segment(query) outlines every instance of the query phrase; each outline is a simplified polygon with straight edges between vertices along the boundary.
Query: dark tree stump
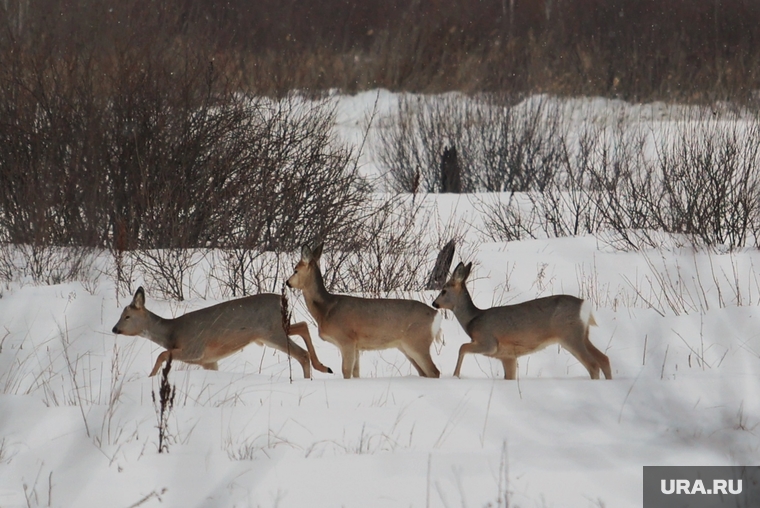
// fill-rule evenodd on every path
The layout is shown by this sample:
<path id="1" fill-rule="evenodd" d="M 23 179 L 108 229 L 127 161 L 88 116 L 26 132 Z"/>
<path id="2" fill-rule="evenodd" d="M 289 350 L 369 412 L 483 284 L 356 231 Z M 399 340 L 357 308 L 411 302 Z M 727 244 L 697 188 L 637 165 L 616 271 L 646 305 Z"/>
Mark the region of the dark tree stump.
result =
<path id="1" fill-rule="evenodd" d="M 442 248 L 437 257 L 436 262 L 426 285 L 426 289 L 431 290 L 441 290 L 446 281 L 453 259 L 455 248 L 455 240 L 452 239 Z"/>
<path id="2" fill-rule="evenodd" d="M 456 147 L 445 147 L 442 157 L 440 169 L 441 171 L 441 193 L 462 193 L 461 174 Z"/>

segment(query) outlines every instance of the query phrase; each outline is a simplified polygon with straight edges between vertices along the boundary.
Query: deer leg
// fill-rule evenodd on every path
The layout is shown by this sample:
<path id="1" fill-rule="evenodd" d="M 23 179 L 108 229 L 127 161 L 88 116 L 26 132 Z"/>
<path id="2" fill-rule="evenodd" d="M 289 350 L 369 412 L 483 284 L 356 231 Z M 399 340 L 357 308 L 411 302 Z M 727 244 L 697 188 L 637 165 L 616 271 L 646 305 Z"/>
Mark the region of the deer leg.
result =
<path id="1" fill-rule="evenodd" d="M 515 380 L 517 371 L 517 359 L 513 357 L 506 358 L 501 359 L 504 369 L 504 378 L 508 380 Z"/>
<path id="2" fill-rule="evenodd" d="M 354 364 L 352 372 L 352 377 L 355 378 L 359 378 L 360 376 L 360 351 L 357 350 L 356 353 Z"/>
<path id="3" fill-rule="evenodd" d="M 165 361 L 169 358 L 170 352 L 166 350 L 159 354 L 154 366 L 149 375 L 149 377 L 155 376 L 158 372 Z"/>
<path id="4" fill-rule="evenodd" d="M 399 348 L 399 349 L 409 361 L 421 377 L 422 376 L 426 376 L 424 372 L 413 358 L 408 354 L 401 348 Z"/>
<path id="5" fill-rule="evenodd" d="M 149 377 L 156 375 L 160 369 L 163 363 L 170 358 L 179 360 L 182 350 L 180 349 L 174 349 L 172 350 L 166 350 L 161 353 L 158 357 L 150 374 L 149 373 Z"/>
<path id="6" fill-rule="evenodd" d="M 308 329 L 308 325 L 304 322 L 298 322 L 300 323 L 291 324 L 289 329 L 291 334 L 298 335 L 302 337 L 306 345 L 312 365 L 320 372 L 333 373 L 332 369 L 322 364 L 319 360 L 314 349 L 309 330 Z"/>
<path id="7" fill-rule="evenodd" d="M 300 364 L 302 368 L 304 377 L 306 379 L 311 379 L 311 366 L 309 357 L 309 353 L 302 348 L 296 344 L 288 337 L 286 337 L 287 344 L 290 350 L 290 356 L 296 359 Z"/>
<path id="8" fill-rule="evenodd" d="M 342 372 L 344 379 L 350 379 L 355 371 L 358 375 L 358 370 L 354 364 L 358 363 L 357 352 L 355 344 L 349 343 L 348 345 L 341 347 L 342 365 Z"/>
<path id="9" fill-rule="evenodd" d="M 401 350 L 413 364 L 417 370 L 420 376 L 438 378 L 440 377 L 440 372 L 433 362 L 428 351 L 419 351 L 413 348 L 405 348 Z"/>
<path id="10" fill-rule="evenodd" d="M 590 375 L 591 379 L 599 379 L 600 366 L 595 357 L 589 351 L 583 342 L 578 343 L 572 342 L 574 343 L 563 343 L 564 347 L 586 368 Z"/>
<path id="11" fill-rule="evenodd" d="M 612 380 L 611 368 L 609 358 L 592 344 L 589 339 L 590 327 L 586 325 L 583 335 L 583 344 L 585 347 L 594 358 L 604 374 L 606 380 Z"/>
<path id="12" fill-rule="evenodd" d="M 204 362 L 203 357 L 205 353 L 201 350 L 187 349 L 175 348 L 177 349 L 165 350 L 159 355 L 149 376 L 153 376 L 158 373 L 163 363 L 169 359 L 180 361 L 191 364 L 197 364 L 208 370 L 218 370 L 217 362 Z"/>
<path id="13" fill-rule="evenodd" d="M 282 330 L 275 335 L 275 340 L 267 339 L 260 339 L 261 342 L 275 349 L 284 353 L 290 357 L 296 359 L 302 367 L 304 375 L 307 379 L 311 377 L 309 355 L 305 350 L 295 343 L 285 334 L 284 330 Z"/>
<path id="14" fill-rule="evenodd" d="M 480 342 L 473 338 L 473 342 L 464 344 L 460 347 L 458 359 L 454 373 L 454 377 L 460 377 L 460 372 L 463 360 L 465 354 L 471 353 L 487 355 L 493 355 L 498 349 L 497 341 L 493 338 Z"/>
<path id="15" fill-rule="evenodd" d="M 587 349 L 590 353 L 595 359 L 604 374 L 606 380 L 612 379 L 611 369 L 610 364 L 609 358 L 603 353 L 598 349 L 586 338 L 585 345 Z"/>

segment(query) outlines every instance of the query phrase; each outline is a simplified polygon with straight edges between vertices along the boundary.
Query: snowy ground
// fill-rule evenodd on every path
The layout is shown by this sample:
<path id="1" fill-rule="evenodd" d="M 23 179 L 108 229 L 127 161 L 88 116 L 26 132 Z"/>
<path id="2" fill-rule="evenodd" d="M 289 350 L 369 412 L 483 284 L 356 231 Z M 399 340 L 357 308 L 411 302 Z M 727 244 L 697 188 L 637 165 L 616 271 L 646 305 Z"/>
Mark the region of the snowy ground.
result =
<path id="1" fill-rule="evenodd" d="M 719 255 L 673 247 L 636 253 L 618 252 L 593 237 L 489 243 L 476 232 L 478 196 L 426 196 L 445 222 L 452 215 L 469 226 L 462 254 L 475 265 L 468 285 L 476 304 L 485 307 L 564 292 L 590 299 L 599 326 L 592 329 L 591 340 L 611 358 L 614 380 L 593 382 L 572 355 L 553 347 L 520 360 L 518 382 L 503 381 L 500 363 L 479 356 L 466 356 L 461 380 L 451 377 L 460 345 L 469 340 L 450 313 L 444 321 L 444 342 L 432 355 L 443 374 L 441 379 L 420 379 L 401 355 L 393 351 L 365 353 L 361 358 L 362 380 L 314 372 L 314 379 L 303 380 L 297 363 L 290 367 L 285 355 L 253 345 L 221 362 L 218 373 L 176 364 L 169 377 L 177 387 L 176 405 L 169 419 L 169 453 L 158 454 L 157 416 L 151 393 L 158 391 L 158 379 L 146 377 L 160 349 L 144 338 L 115 336 L 110 331 L 129 298 L 122 294 L 118 302 L 110 278 L 53 286 L 9 285 L 0 297 L 0 507 L 342 507 L 485 507 L 596 507 L 640 507 L 643 465 L 757 465 L 760 457 L 760 307 L 760 252 L 749 250 Z M 340 103 L 338 121 L 346 136 L 356 135 L 376 95 L 365 94 Z M 147 308 L 167 318 L 221 301 L 210 294 L 180 303 L 160 300 L 148 293 Z M 338 373 L 341 359 L 335 347 L 319 339 L 312 325 L 318 357 Z M 298 319 L 309 319 L 300 298 L 295 306 Z M 395 99 L 383 92 L 378 103 L 390 109 Z M 430 303 L 436 293 L 425 292 L 411 296 Z"/>

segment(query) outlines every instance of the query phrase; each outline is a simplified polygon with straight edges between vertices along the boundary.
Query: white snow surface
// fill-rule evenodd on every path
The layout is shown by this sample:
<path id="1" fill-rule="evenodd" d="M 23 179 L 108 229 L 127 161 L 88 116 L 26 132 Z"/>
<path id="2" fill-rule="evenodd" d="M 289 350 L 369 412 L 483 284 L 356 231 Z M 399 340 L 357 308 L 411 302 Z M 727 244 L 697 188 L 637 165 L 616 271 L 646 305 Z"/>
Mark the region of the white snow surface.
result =
<path id="1" fill-rule="evenodd" d="M 168 420 L 169 452 L 158 454 L 157 414 L 151 393 L 158 393 L 159 379 L 147 376 L 161 348 L 144 338 L 116 336 L 110 332 L 131 295 L 117 296 L 110 277 L 46 287 L 15 283 L 3 288 L 0 300 L 0 508 L 37 507 L 486 507 L 641 507 L 643 465 L 758 465 L 760 459 L 760 286 L 760 253 L 749 249 L 728 254 L 711 254 L 677 247 L 632 253 L 615 251 L 592 236 L 502 243 L 486 241 L 479 232 L 478 195 L 429 195 L 421 198 L 446 221 L 462 221 L 466 245 L 454 257 L 475 264 L 468 285 L 476 305 L 486 308 L 564 292 L 589 300 L 598 326 L 591 329 L 591 341 L 611 359 L 613 380 L 592 381 L 576 359 L 556 345 L 519 360 L 518 381 L 504 381 L 500 362 L 476 355 L 466 356 L 461 378 L 452 377 L 460 345 L 470 340 L 449 312 L 442 322 L 444 343 L 434 345 L 433 359 L 443 373 L 440 379 L 421 379 L 402 355 L 392 350 L 363 353 L 360 379 L 341 379 L 339 350 L 320 338 L 298 292 L 291 292 L 297 319 L 308 320 L 319 359 L 339 374 L 313 373 L 313 379 L 303 379 L 299 365 L 277 351 L 253 345 L 221 362 L 217 372 L 175 363 L 169 377 L 176 387 L 175 405 Z M 340 133 L 358 140 L 377 96 L 380 111 L 390 111 L 397 99 L 383 91 L 339 98 L 337 122 Z M 200 291 L 184 302 L 161 300 L 147 293 L 147 308 L 167 318 L 225 300 Z M 633 106 L 588 98 L 598 110 Z M 406 296 L 430 303 L 437 293 L 428 291 Z M 379 174 L 366 154 L 362 160 L 365 174 Z"/>

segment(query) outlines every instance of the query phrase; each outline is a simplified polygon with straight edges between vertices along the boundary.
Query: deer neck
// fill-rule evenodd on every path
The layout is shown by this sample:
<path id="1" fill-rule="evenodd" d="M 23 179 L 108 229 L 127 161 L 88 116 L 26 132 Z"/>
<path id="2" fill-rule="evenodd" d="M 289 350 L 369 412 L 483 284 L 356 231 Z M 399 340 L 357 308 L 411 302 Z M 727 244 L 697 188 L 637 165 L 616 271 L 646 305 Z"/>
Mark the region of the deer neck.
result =
<path id="1" fill-rule="evenodd" d="M 463 288 L 462 296 L 456 306 L 452 309 L 457 319 L 463 328 L 467 331 L 469 323 L 483 312 L 482 310 L 475 306 L 469 293 L 465 286 Z"/>
<path id="2" fill-rule="evenodd" d="M 318 267 L 314 272 L 313 276 L 309 282 L 302 290 L 307 307 L 309 311 L 318 323 L 320 324 L 329 311 L 335 299 L 335 295 L 329 293 L 325 286 L 321 272 Z"/>
<path id="3" fill-rule="evenodd" d="M 176 320 L 163 318 L 145 309 L 147 313 L 147 317 L 148 323 L 141 335 L 147 338 L 153 342 L 166 349 L 173 349 L 175 346 L 175 338 L 173 333 L 174 329 L 173 322 Z"/>

